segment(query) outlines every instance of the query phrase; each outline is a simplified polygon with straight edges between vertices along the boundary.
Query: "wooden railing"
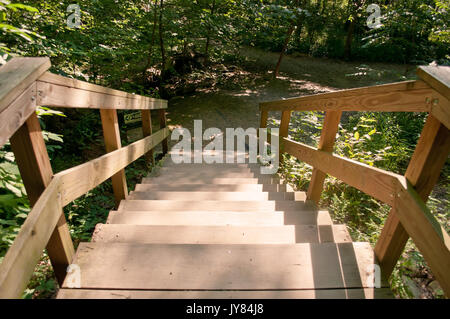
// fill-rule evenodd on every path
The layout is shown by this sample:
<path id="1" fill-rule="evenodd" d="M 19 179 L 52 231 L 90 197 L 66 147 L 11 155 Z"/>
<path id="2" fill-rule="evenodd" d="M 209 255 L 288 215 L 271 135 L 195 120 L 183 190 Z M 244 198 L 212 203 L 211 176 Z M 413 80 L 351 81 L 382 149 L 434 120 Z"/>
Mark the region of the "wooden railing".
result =
<path id="1" fill-rule="evenodd" d="M 268 111 L 282 111 L 279 133 L 280 137 L 280 152 L 285 152 L 312 166 L 313 171 L 306 197 L 318 203 L 322 192 L 326 173 L 333 176 L 392 207 L 375 248 L 375 252 L 385 280 L 390 276 L 410 236 L 422 254 L 448 297 L 450 296 L 450 236 L 424 205 L 438 178 L 450 151 L 450 67 L 438 67 L 428 66 L 417 69 L 420 80 L 347 90 L 262 103 L 260 104 L 261 118 L 260 128 L 267 127 Z M 339 123 L 343 111 L 417 112 L 428 112 L 429 116 L 423 129 L 414 153 L 404 176 L 399 175 L 332 154 Z M 292 111 L 325 111 L 325 117 L 318 147 L 314 148 L 288 139 L 288 128 Z"/>
<path id="2" fill-rule="evenodd" d="M 148 162 L 154 162 L 152 149 L 161 142 L 164 154 L 168 151 L 168 142 L 169 130 L 166 126 L 165 110 L 168 101 L 140 96 L 49 73 L 50 62 L 48 58 L 14 58 L 0 69 L 0 147 L 9 139 L 32 207 L 14 242 L 7 252 L 0 266 L 0 298 L 16 298 L 20 297 L 34 271 L 35 266 L 46 248 L 58 281 L 61 285 L 66 275 L 67 266 L 71 264 L 74 253 L 74 248 L 63 211 L 63 207 L 111 177 L 116 204 L 127 197 L 128 193 L 124 169 L 128 165 L 145 154 Z M 52 169 L 36 112 L 37 106 L 100 109 L 104 137 L 107 154 L 96 159 L 54 175 Z M 144 138 L 125 147 L 121 147 L 121 143 L 116 109 L 142 110 L 143 133 Z M 152 134 L 151 110 L 158 110 L 160 119 L 160 130 Z"/>

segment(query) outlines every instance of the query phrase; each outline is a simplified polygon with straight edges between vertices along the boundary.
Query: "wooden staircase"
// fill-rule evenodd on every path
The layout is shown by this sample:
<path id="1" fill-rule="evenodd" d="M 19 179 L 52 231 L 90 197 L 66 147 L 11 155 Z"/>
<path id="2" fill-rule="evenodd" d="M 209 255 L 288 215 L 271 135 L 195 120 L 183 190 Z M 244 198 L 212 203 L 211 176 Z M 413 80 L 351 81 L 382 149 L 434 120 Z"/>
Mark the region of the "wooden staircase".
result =
<path id="1" fill-rule="evenodd" d="M 306 201 L 304 192 L 294 192 L 276 176 L 260 175 L 258 164 L 173 164 L 170 155 L 165 157 L 161 168 L 142 181 L 117 210 L 110 213 L 106 224 L 97 224 L 91 243 L 80 243 L 73 263 L 80 267 L 81 286 L 69 289 L 74 277 L 68 276 L 57 298 L 358 298 L 391 297 L 389 288 L 372 289 L 369 278 L 375 256 L 369 243 L 352 242 L 345 225 L 334 225 L 328 212 L 318 210 L 312 202 Z"/>

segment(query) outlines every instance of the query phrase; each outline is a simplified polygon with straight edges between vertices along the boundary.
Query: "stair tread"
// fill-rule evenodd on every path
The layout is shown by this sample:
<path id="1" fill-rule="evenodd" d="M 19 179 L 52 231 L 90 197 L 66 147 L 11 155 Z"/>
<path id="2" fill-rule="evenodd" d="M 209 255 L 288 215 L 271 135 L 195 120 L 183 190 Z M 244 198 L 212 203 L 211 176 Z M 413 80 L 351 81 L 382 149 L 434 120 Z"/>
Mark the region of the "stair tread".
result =
<path id="1" fill-rule="evenodd" d="M 107 223 L 112 224 L 156 225 L 216 225 L 220 226 L 231 225 L 259 226 L 268 225 L 266 226 L 287 225 L 332 225 L 331 217 L 327 211 L 283 212 L 257 212 L 223 211 L 124 211 L 111 211 L 108 217 Z"/>
<path id="2" fill-rule="evenodd" d="M 132 191 L 127 198 L 129 200 L 189 200 L 204 201 L 208 200 L 219 201 L 247 201 L 250 199 L 254 201 L 281 200 L 287 200 L 306 201 L 306 194 L 303 192 L 225 192 L 217 191 L 213 192 L 209 191 L 185 192 L 179 192 L 171 191 L 173 192 L 161 191 Z"/>
<path id="3" fill-rule="evenodd" d="M 346 225 L 323 225 L 319 226 L 313 225 L 260 226 L 224 226 L 172 225 L 135 225 L 113 224 L 98 224 L 95 230 L 92 238 L 92 242 L 113 242 L 159 243 L 208 244 L 273 244 L 335 242 L 351 242 L 351 238 L 346 229 Z"/>
<path id="4" fill-rule="evenodd" d="M 329 289 L 317 290 L 313 289 L 303 290 L 252 290 L 218 291 L 192 290 L 188 291 L 176 290 L 118 290 L 80 289 L 72 289 L 64 288 L 59 290 L 57 297 L 59 299 L 393 299 L 394 297 L 390 289 L 386 288 Z"/>
<path id="5" fill-rule="evenodd" d="M 144 210 L 149 211 L 158 210 L 166 210 L 191 211 L 195 210 L 210 211 L 278 211 L 285 211 L 289 210 L 304 211 L 316 209 L 316 207 L 313 202 L 309 201 L 304 202 L 300 201 L 286 200 L 271 200 L 265 201 L 251 200 L 243 201 L 221 200 L 214 201 L 214 200 L 193 201 L 185 200 L 132 200 L 122 200 L 118 210 Z"/>
<path id="6" fill-rule="evenodd" d="M 112 289 L 184 289 L 188 290 L 195 289 L 313 289 L 370 288 L 369 276 L 371 276 L 369 268 L 374 262 L 375 256 L 369 243 L 320 243 L 258 245 L 158 244 L 120 243 L 80 243 L 73 262 L 79 266 L 81 274 L 81 288 Z M 66 288 L 72 279 L 69 274 L 61 287 Z"/>
<path id="7" fill-rule="evenodd" d="M 165 191 L 186 192 L 207 191 L 211 192 L 215 191 L 224 192 L 260 192 L 264 191 L 269 192 L 281 192 L 292 191 L 292 188 L 285 184 L 284 185 L 270 184 L 184 184 L 175 183 L 171 184 L 137 184 L 135 190 L 136 191 Z"/>
<path id="8" fill-rule="evenodd" d="M 164 175 L 159 176 L 142 178 L 142 184 L 204 184 L 280 184 L 280 179 L 276 177 L 267 176 L 250 178 L 250 177 L 245 178 L 241 177 L 232 178 L 228 177 L 222 177 L 188 176 L 180 177 L 174 176 L 168 177 Z"/>

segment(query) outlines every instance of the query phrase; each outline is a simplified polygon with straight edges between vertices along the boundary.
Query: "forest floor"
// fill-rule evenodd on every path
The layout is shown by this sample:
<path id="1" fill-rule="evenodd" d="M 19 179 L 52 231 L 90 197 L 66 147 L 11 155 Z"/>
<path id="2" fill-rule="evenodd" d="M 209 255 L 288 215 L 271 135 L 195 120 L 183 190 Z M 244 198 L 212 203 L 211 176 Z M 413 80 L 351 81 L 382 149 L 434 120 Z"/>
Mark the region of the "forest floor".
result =
<path id="1" fill-rule="evenodd" d="M 193 119 L 203 119 L 203 128 L 216 127 L 223 130 L 227 127 L 241 127 L 246 128 L 259 126 L 259 110 L 258 106 L 260 102 L 345 89 L 401 81 L 415 78 L 415 66 L 378 63 L 370 63 L 346 62 L 302 56 L 285 56 L 281 66 L 279 78 L 274 79 L 272 73 L 278 58 L 279 54 L 252 48 L 245 48 L 240 51 L 242 61 L 238 65 L 214 65 L 214 72 L 204 72 L 195 78 L 197 88 L 194 94 L 171 98 L 169 102 L 168 117 L 168 123 L 172 128 L 181 126 L 193 130 Z"/>

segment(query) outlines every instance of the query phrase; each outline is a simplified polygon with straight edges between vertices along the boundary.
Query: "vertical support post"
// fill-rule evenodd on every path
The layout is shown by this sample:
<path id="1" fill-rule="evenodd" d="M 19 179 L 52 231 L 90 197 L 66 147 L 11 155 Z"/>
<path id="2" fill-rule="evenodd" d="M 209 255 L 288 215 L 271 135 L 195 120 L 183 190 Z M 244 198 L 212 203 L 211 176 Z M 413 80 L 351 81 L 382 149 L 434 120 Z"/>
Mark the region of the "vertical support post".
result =
<path id="1" fill-rule="evenodd" d="M 121 148 L 121 143 L 120 132 L 118 122 L 117 111 L 114 109 L 100 109 L 101 118 L 106 152 L 111 152 Z M 112 185 L 114 193 L 116 209 L 119 205 L 121 200 L 126 199 L 128 192 L 126 178 L 124 169 L 123 169 L 111 177 Z"/>
<path id="2" fill-rule="evenodd" d="M 33 206 L 52 179 L 53 173 L 37 114 L 33 113 L 21 127 L 16 132 L 10 139 L 12 150 L 13 150 L 30 203 Z M 74 249 L 66 219 L 61 209 L 61 216 L 56 227 L 51 236 L 46 248 L 56 277 L 59 284 L 62 285 L 66 274 L 67 267 L 71 264 L 74 254 Z"/>
<path id="3" fill-rule="evenodd" d="M 161 109 L 159 110 L 160 124 L 160 129 L 162 129 L 166 127 L 167 125 L 166 118 L 166 114 L 165 109 Z M 168 138 L 165 138 L 162 142 L 162 144 L 163 156 L 167 154 L 168 150 Z"/>
<path id="4" fill-rule="evenodd" d="M 318 149 L 324 151 L 328 152 L 332 152 L 335 142 L 336 134 L 337 134 L 342 113 L 341 111 L 327 111 L 324 120 L 321 135 L 319 142 Z M 307 192 L 307 199 L 312 200 L 318 205 L 320 199 L 323 188 L 324 182 L 327 174 L 321 171 L 316 168 L 313 168 L 311 179 Z"/>
<path id="5" fill-rule="evenodd" d="M 425 203 L 439 177 L 441 170 L 444 165 L 450 151 L 450 131 L 438 120 L 430 114 L 425 124 L 413 155 L 406 171 L 405 176 L 414 187 Z M 375 253 L 380 264 L 381 272 L 386 279 L 390 276 L 404 248 L 409 237 L 396 215 L 393 207 L 389 214 L 375 247 Z"/>
<path id="6" fill-rule="evenodd" d="M 142 117 L 142 125 L 143 137 L 146 137 L 152 135 L 152 128 L 151 111 L 149 110 L 143 110 L 141 111 Z M 155 163 L 153 150 L 152 148 L 145 156 L 147 165 L 154 165 Z"/>
<path id="7" fill-rule="evenodd" d="M 280 146 L 279 155 L 279 161 L 281 164 L 281 155 L 284 149 L 283 140 L 284 137 L 288 137 L 288 133 L 289 125 L 291 117 L 291 111 L 289 110 L 287 111 L 282 111 L 280 127 L 279 132 L 279 137 L 280 141 L 279 146 Z"/>

